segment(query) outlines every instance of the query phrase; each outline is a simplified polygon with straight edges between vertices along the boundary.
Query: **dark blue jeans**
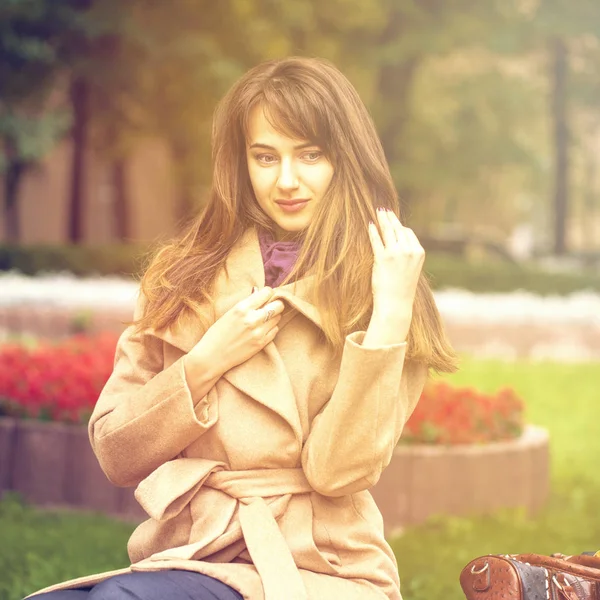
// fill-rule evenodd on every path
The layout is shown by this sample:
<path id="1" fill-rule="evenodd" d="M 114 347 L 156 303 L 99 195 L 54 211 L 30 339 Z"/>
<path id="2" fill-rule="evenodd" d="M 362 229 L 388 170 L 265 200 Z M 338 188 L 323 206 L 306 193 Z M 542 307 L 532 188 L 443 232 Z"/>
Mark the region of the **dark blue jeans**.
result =
<path id="1" fill-rule="evenodd" d="M 214 600 L 242 600 L 242 596 L 236 591 L 220 581 L 202 574 L 190 571 L 175 570 L 143 572 L 128 573 L 112 577 L 90 588 L 73 590 L 54 591 L 34 596 L 34 600 Z"/>

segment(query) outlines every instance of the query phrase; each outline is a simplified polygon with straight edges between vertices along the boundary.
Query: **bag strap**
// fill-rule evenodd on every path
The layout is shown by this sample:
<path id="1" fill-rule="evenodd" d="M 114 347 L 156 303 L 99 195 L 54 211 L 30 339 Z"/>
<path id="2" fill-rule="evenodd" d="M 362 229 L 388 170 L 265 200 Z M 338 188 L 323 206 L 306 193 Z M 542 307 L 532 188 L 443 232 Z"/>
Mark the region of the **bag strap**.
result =
<path id="1" fill-rule="evenodd" d="M 577 575 L 584 576 L 595 580 L 600 581 L 600 557 L 583 555 L 579 555 L 567 556 L 563 558 L 536 554 L 516 554 L 509 557 L 535 566 L 540 566 Z"/>

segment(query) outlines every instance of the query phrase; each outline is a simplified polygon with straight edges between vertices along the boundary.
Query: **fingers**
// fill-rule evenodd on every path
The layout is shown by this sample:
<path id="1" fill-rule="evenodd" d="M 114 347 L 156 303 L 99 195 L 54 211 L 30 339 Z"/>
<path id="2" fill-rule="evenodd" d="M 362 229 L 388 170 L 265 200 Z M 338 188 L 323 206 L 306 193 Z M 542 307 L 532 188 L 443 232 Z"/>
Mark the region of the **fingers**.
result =
<path id="1" fill-rule="evenodd" d="M 238 305 L 245 309 L 252 310 L 250 309 L 257 310 L 270 300 L 274 292 L 272 288 L 268 286 L 262 288 L 255 291 L 249 296 L 240 301 Z"/>
<path id="2" fill-rule="evenodd" d="M 268 324 L 269 328 L 278 322 L 285 307 L 283 301 L 279 300 L 275 300 L 267 303 L 263 306 L 246 310 L 244 314 L 244 321 L 246 325 L 252 328 L 259 328 L 264 324 Z"/>
<path id="3" fill-rule="evenodd" d="M 388 211 L 379 207 L 376 212 L 381 232 L 381 238 L 385 247 L 388 247 L 396 243 L 397 240 L 393 225 L 388 215 Z"/>
<path id="4" fill-rule="evenodd" d="M 276 326 L 274 326 L 264 334 L 262 345 L 265 346 L 272 341 L 273 341 L 280 329 Z"/>
<path id="5" fill-rule="evenodd" d="M 368 227 L 369 236 L 373 250 L 375 256 L 379 256 L 380 252 L 384 250 L 384 246 L 382 241 L 378 230 L 375 224 L 371 222 Z"/>
<path id="6" fill-rule="evenodd" d="M 261 314 L 259 315 L 259 319 L 256 325 L 256 329 L 260 331 L 260 335 L 262 335 L 278 324 L 281 318 L 280 314 L 273 316 L 266 320 L 261 310 Z"/>
<path id="7" fill-rule="evenodd" d="M 405 230 L 405 234 L 408 246 L 412 249 L 414 253 L 424 254 L 425 252 L 421 244 L 413 230 L 408 228 L 404 228 Z"/>
<path id="8" fill-rule="evenodd" d="M 379 231 L 374 223 L 370 223 L 369 228 L 369 234 L 375 257 L 379 255 L 386 248 L 391 248 L 396 246 L 399 240 L 403 240 L 402 227 L 394 213 L 383 208 L 378 208 L 376 213 L 379 226 Z"/>
<path id="9" fill-rule="evenodd" d="M 406 236 L 406 232 L 407 228 L 403 227 L 399 220 L 393 211 L 386 211 L 389 224 L 393 231 L 397 242 L 402 244 L 407 242 Z"/>
<path id="10" fill-rule="evenodd" d="M 261 308 L 257 310 L 259 322 L 266 322 L 280 316 L 283 311 L 285 307 L 283 302 L 280 300 L 274 300 L 276 301 L 270 302 Z"/>
<path id="11" fill-rule="evenodd" d="M 255 333 L 258 340 L 259 338 L 262 347 L 274 339 L 279 330 L 278 324 L 282 317 L 281 312 L 283 309 L 276 305 L 280 304 L 282 308 L 284 304 L 280 301 L 275 301 L 256 311 L 255 312 L 257 321 L 255 324 Z"/>
<path id="12" fill-rule="evenodd" d="M 399 245 L 412 253 L 423 252 L 422 247 L 416 235 L 412 229 L 403 226 L 394 212 L 390 210 L 385 211 L 385 221 L 383 215 L 380 217 L 380 221 L 384 221 L 385 226 L 387 226 L 388 231 L 393 232 L 394 244 Z M 392 238 L 391 233 L 388 233 L 387 239 Z"/>
<path id="13" fill-rule="evenodd" d="M 268 303 L 263 307 L 263 311 L 272 310 L 273 317 L 275 315 L 281 314 L 285 308 L 285 305 L 283 301 L 279 299 Z"/>

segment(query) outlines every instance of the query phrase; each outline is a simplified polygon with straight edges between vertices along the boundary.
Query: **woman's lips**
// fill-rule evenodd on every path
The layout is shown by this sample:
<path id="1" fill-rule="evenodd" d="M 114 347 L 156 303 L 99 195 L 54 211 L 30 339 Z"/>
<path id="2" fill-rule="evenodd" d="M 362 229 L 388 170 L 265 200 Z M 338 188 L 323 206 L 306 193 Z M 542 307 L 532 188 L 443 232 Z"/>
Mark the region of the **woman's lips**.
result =
<path id="1" fill-rule="evenodd" d="M 296 212 L 301 210 L 308 202 L 308 200 L 300 200 L 296 201 L 276 201 L 276 202 L 284 212 Z"/>

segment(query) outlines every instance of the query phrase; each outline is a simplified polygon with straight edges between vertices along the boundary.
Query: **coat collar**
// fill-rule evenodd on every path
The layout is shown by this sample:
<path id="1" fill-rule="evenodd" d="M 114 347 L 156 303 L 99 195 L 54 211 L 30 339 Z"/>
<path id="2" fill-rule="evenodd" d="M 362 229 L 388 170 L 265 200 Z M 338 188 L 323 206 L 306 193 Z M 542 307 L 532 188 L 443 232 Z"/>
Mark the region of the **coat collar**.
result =
<path id="1" fill-rule="evenodd" d="M 256 229 L 250 228 L 243 235 L 240 241 L 235 245 L 226 261 L 226 266 L 217 277 L 213 295 L 215 304 L 213 313 L 207 306 L 203 315 L 210 324 L 222 316 L 238 302 L 250 294 L 253 286 L 261 288 L 265 286 L 265 273 Z M 302 314 L 321 329 L 322 321 L 318 309 L 309 299 L 314 277 L 308 276 L 285 285 L 274 288 L 273 300 L 282 299 L 286 305 L 279 327 L 282 328 L 297 312 Z M 181 322 L 162 330 L 152 330 L 151 333 L 185 352 L 189 352 L 200 339 L 205 331 L 199 319 L 188 319 L 185 323 Z"/>
<path id="2" fill-rule="evenodd" d="M 275 412 L 291 426 L 299 440 L 302 436 L 301 426 L 293 389 L 281 357 L 274 343 L 270 343 L 260 352 L 247 361 L 226 372 L 223 377 L 238 389 Z M 207 308 L 205 316 L 210 324 L 216 321 L 239 301 L 250 294 L 253 286 L 263 287 L 265 283 L 264 267 L 256 229 L 252 228 L 246 231 L 239 242 L 232 250 L 226 262 L 226 267 L 217 278 L 213 294 L 214 312 Z M 273 299 L 282 299 L 286 307 L 279 324 L 281 330 L 293 317 L 300 313 L 320 328 L 322 323 L 318 309 L 308 299 L 314 277 L 310 276 L 274 289 Z M 201 338 L 205 330 L 198 319 L 189 319 L 186 323 L 150 333 L 187 353 Z"/>

